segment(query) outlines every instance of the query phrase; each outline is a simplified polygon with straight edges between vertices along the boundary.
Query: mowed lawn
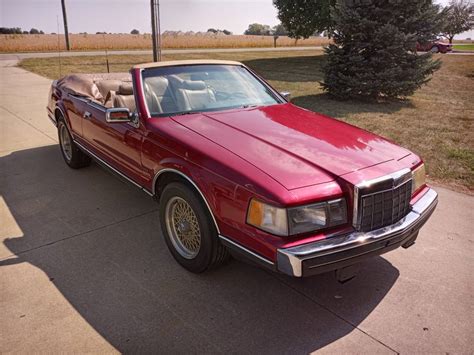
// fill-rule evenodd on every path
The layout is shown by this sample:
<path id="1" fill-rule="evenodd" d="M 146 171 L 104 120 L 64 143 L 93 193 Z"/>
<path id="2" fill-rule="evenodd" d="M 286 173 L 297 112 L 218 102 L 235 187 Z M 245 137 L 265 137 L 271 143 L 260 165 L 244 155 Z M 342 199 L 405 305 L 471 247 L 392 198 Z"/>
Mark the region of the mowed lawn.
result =
<path id="1" fill-rule="evenodd" d="M 453 45 L 453 49 L 455 50 L 468 51 L 474 51 L 474 44 L 466 44 L 464 45 Z"/>
<path id="2" fill-rule="evenodd" d="M 424 158 L 430 180 L 447 185 L 455 189 L 473 193 L 474 186 L 474 56 L 437 55 L 442 61 L 442 69 L 436 72 L 432 80 L 408 100 L 377 103 L 372 103 L 353 101 L 336 101 L 322 91 L 320 83 L 323 79 L 322 66 L 326 59 L 321 51 L 294 51 L 290 52 L 255 52 L 165 55 L 164 60 L 206 58 L 239 60 L 258 72 L 280 91 L 291 91 L 293 103 L 311 110 L 332 116 L 390 139 L 412 150 Z M 105 57 L 70 57 L 61 59 L 61 75 L 68 73 L 106 72 Z M 21 67 L 52 79 L 59 78 L 58 59 L 43 58 L 41 59 L 27 59 L 19 63 Z M 151 61 L 150 56 L 109 56 L 110 71 L 127 71 L 132 64 Z"/>

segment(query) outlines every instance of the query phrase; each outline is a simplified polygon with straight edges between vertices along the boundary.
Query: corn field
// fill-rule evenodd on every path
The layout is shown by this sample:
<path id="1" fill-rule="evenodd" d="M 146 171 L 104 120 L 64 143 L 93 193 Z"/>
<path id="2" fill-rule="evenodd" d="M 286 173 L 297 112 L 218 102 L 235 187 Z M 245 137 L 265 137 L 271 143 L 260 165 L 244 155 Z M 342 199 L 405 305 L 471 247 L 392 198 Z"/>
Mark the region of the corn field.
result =
<path id="1" fill-rule="evenodd" d="M 237 48 L 270 47 L 274 46 L 274 40 L 272 36 L 221 35 L 166 35 L 162 37 L 163 44 L 163 48 L 174 49 L 203 48 Z M 70 34 L 71 50 L 79 51 L 94 50 L 118 50 L 151 49 L 152 43 L 150 34 L 141 34 L 137 35 L 125 34 Z M 0 52 L 27 52 L 58 51 L 58 45 L 61 50 L 65 50 L 65 42 L 64 35 L 56 35 L 52 34 L 36 35 L 24 34 L 26 35 L 0 35 Z M 328 38 L 316 37 L 296 41 L 285 36 L 280 36 L 277 40 L 277 47 L 302 46 L 319 46 L 329 44 Z"/>

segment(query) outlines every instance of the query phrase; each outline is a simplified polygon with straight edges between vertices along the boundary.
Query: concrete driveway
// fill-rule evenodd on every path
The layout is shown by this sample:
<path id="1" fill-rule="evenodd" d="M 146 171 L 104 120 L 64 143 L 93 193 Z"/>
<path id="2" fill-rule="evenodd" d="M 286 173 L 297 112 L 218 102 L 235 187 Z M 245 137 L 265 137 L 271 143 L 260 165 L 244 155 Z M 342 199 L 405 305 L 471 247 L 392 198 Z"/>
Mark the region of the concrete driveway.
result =
<path id="1" fill-rule="evenodd" d="M 473 227 L 474 198 L 441 188 L 439 206 L 429 223 L 422 231 L 416 245 L 408 250 L 401 249 L 364 263 L 359 276 L 346 284 L 340 284 L 329 274 L 303 279 L 292 279 L 265 271 L 236 260 L 219 270 L 201 275 L 190 274 L 177 265 L 168 252 L 160 232 L 156 203 L 137 189 L 122 182 L 95 165 L 78 171 L 71 170 L 63 163 L 57 143 L 55 127 L 47 119 L 45 108 L 50 81 L 15 67 L 13 62 L 3 61 L 0 70 L 0 217 L 0 352 L 88 352 L 305 353 L 316 351 L 332 353 L 470 353 L 474 352 Z"/>

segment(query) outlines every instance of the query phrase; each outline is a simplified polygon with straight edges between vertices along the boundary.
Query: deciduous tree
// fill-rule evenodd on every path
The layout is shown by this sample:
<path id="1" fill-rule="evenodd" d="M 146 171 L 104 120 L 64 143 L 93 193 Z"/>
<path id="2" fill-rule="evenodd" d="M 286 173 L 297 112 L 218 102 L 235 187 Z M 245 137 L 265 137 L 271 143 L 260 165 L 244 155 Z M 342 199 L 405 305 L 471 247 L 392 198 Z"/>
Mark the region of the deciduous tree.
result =
<path id="1" fill-rule="evenodd" d="M 271 34 L 271 30 L 270 26 L 257 23 L 254 23 L 249 25 L 247 30 L 243 33 L 246 35 L 269 35 Z"/>
<path id="2" fill-rule="evenodd" d="M 273 35 L 282 36 L 286 36 L 288 35 L 288 31 L 286 29 L 283 24 L 280 23 L 272 28 L 272 31 Z"/>
<path id="3" fill-rule="evenodd" d="M 449 41 L 449 43 L 452 43 L 454 36 L 463 32 L 468 31 L 474 27 L 474 3 L 468 0 L 452 0 L 449 5 L 445 8 L 444 15 L 445 15 L 443 28 L 442 30 L 443 34 Z"/>
<path id="4" fill-rule="evenodd" d="M 278 10 L 278 17 L 287 30 L 288 36 L 297 39 L 310 37 L 316 32 L 323 32 L 331 27 L 331 14 L 330 10 L 331 6 L 335 4 L 336 0 L 273 0 L 273 4 Z"/>

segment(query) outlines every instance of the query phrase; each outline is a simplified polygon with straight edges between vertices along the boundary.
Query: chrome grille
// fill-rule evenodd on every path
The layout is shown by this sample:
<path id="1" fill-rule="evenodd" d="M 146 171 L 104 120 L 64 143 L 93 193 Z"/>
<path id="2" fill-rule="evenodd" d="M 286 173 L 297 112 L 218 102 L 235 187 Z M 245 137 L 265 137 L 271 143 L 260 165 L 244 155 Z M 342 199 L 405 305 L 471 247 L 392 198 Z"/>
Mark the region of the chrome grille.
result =
<path id="1" fill-rule="evenodd" d="M 412 184 L 410 169 L 407 169 L 383 178 L 379 179 L 372 183 L 367 183 L 362 186 L 356 186 L 354 195 L 355 199 L 354 218 L 354 226 L 357 230 L 364 231 L 368 231 L 380 228 L 395 223 L 408 214 L 410 210 L 410 204 Z"/>

